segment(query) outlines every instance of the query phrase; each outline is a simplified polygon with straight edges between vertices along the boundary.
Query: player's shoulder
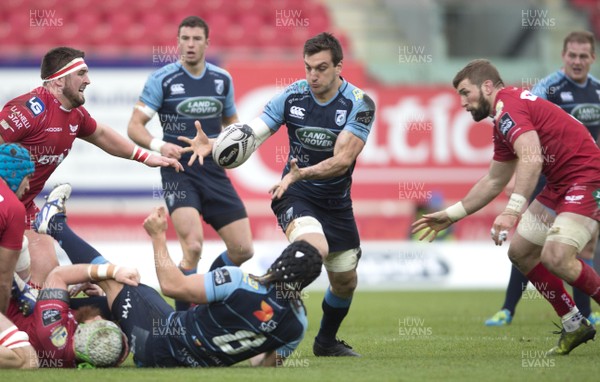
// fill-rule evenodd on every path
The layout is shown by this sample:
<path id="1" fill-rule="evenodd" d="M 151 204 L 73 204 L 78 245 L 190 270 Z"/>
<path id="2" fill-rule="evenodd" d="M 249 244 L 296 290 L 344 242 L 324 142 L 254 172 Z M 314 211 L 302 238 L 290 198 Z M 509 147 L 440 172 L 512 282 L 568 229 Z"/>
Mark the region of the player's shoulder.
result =
<path id="1" fill-rule="evenodd" d="M 558 70 L 543 78 L 534 85 L 531 90 L 532 94 L 539 96 L 547 100 L 549 94 L 552 94 L 556 92 L 556 90 L 550 90 L 559 87 L 567 86 L 568 78 L 562 70 Z"/>
<path id="2" fill-rule="evenodd" d="M 594 86 L 595 87 L 600 88 L 600 80 L 592 75 L 588 75 L 588 78 L 590 82 L 590 84 Z"/>
<path id="3" fill-rule="evenodd" d="M 166 77 L 174 73 L 178 72 L 182 70 L 182 64 L 179 62 L 174 62 L 166 65 L 158 69 L 150 74 L 150 79 L 157 81 L 161 81 L 162 80 Z"/>
<path id="4" fill-rule="evenodd" d="M 302 79 L 292 83 L 285 88 L 283 92 L 283 94 L 287 95 L 308 94 L 309 92 L 309 87 L 308 83 L 306 79 Z"/>
<path id="5" fill-rule="evenodd" d="M 370 96 L 360 88 L 347 81 L 344 78 L 340 91 L 345 98 L 349 99 L 352 103 L 356 105 L 360 105 L 369 109 L 375 109 L 375 106 L 374 102 Z"/>
<path id="6" fill-rule="evenodd" d="M 25 207 L 22 202 L 18 199 L 16 195 L 8 186 L 5 182 L 0 182 L 0 211 L 12 212 L 14 214 L 25 215 Z"/>
<path id="7" fill-rule="evenodd" d="M 211 75 L 221 77 L 226 77 L 230 79 L 232 78 L 230 73 L 226 70 L 214 64 L 206 62 L 206 71 Z"/>

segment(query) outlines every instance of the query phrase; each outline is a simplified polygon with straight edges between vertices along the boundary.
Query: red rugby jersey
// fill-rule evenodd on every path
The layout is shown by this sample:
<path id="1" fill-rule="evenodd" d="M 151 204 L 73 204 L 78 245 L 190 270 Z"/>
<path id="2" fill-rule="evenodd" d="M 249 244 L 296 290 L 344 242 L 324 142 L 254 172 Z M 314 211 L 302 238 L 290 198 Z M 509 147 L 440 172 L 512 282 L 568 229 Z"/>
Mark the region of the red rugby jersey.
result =
<path id="1" fill-rule="evenodd" d="M 507 161 L 517 158 L 512 145 L 520 135 L 528 131 L 536 131 L 540 141 L 539 153 L 543 159 L 542 173 L 546 176 L 548 186 L 558 191 L 576 183 L 600 182 L 600 150 L 588 130 L 578 121 L 555 104 L 535 96 L 528 91 L 516 88 L 504 88 L 498 92 L 494 106 L 495 113 L 494 124 L 494 161 Z"/>
<path id="2" fill-rule="evenodd" d="M 35 172 L 30 182 L 30 191 L 24 195 L 22 201 L 28 211 L 32 208 L 33 199 L 41 192 L 45 183 L 58 166 L 70 152 L 74 140 L 78 137 L 85 137 L 93 134 L 96 128 L 96 122 L 83 106 L 69 110 L 63 108 L 57 98 L 44 87 L 38 87 L 30 92 L 20 96 L 8 102 L 0 112 L 0 135 L 5 142 L 13 142 L 20 143 L 29 150 L 35 161 Z"/>
<path id="3" fill-rule="evenodd" d="M 22 246 L 23 236 L 25 228 L 25 209 L 22 203 L 4 181 L 0 180 L 0 246 L 12 250 L 20 250 Z"/>

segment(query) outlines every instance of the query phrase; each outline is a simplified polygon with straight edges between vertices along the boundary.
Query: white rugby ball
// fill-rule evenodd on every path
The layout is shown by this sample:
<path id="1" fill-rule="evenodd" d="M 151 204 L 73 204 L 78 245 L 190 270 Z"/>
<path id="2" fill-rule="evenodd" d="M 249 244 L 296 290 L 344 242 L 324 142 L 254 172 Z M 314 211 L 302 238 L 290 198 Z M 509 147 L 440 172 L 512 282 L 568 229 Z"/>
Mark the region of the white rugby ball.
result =
<path id="1" fill-rule="evenodd" d="M 215 162 L 221 167 L 228 169 L 236 168 L 245 162 L 255 150 L 256 139 L 253 131 L 248 125 L 240 123 L 235 123 L 226 127 L 219 135 L 214 143 L 212 151 L 212 156 Z"/>

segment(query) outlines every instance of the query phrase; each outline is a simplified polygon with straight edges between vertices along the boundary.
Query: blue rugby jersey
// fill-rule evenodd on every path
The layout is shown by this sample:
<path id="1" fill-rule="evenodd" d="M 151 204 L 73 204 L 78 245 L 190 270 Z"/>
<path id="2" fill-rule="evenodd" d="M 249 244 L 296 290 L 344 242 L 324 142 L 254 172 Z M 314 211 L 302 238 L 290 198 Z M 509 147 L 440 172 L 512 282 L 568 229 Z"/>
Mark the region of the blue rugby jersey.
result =
<path id="1" fill-rule="evenodd" d="M 595 140 L 599 137 L 600 131 L 600 82 L 594 77 L 589 75 L 585 84 L 579 84 L 570 79 L 561 69 L 551 74 L 540 81 L 533 88 L 531 92 L 540 97 L 548 100 L 554 103 L 570 114 L 584 124 L 593 136 Z"/>
<path id="2" fill-rule="evenodd" d="M 289 145 L 288 162 L 283 171 L 283 176 L 289 172 L 289 160 L 294 157 L 298 159 L 298 167 L 308 167 L 321 162 L 333 156 L 333 151 L 338 134 L 345 129 L 366 142 L 374 119 L 375 105 L 371 98 L 361 90 L 344 80 L 337 94 L 330 100 L 324 103 L 318 102 L 314 97 L 306 80 L 301 80 L 292 84 L 268 103 L 260 117 L 273 131 L 277 131 L 283 123 L 288 127 Z M 298 181 L 289 187 L 286 193 L 314 200 L 326 199 L 349 198 L 353 171 L 356 163 L 354 163 L 344 175 L 326 179 Z"/>
<path id="3" fill-rule="evenodd" d="M 222 115 L 228 117 L 236 113 L 233 84 L 230 74 L 220 67 L 207 63 L 203 72 L 197 77 L 192 76 L 179 61 L 165 66 L 150 75 L 140 96 L 140 100 L 158 113 L 164 136 L 166 142 L 182 145 L 177 139 L 178 136 L 194 137 L 197 133 L 193 121 L 200 120 L 205 133 L 210 137 L 216 137 L 222 129 Z"/>
<path id="4" fill-rule="evenodd" d="M 205 275 L 205 286 L 209 303 L 204 305 L 200 305 L 187 312 L 174 312 L 169 318 L 169 336 L 165 337 L 172 356 L 184 365 L 196 367 L 213 366 L 228 366 L 267 351 L 275 351 L 287 358 L 296 348 L 304 336 L 308 323 L 304 306 L 298 300 L 287 300 L 289 291 L 283 291 L 274 285 L 266 287 L 253 280 L 238 267 L 222 267 Z"/>

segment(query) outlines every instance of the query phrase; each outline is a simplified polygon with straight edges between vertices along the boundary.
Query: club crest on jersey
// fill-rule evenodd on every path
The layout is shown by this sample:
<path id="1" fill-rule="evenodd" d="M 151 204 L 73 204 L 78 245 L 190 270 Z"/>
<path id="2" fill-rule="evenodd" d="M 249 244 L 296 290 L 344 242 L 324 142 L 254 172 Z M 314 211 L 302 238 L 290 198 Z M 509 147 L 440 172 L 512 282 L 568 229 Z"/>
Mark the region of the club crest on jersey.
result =
<path id="1" fill-rule="evenodd" d="M 61 348 L 64 347 L 67 341 L 68 333 L 65 327 L 61 325 L 55 328 L 51 331 L 50 339 L 52 344 L 57 348 Z"/>
<path id="2" fill-rule="evenodd" d="M 224 81 L 221 79 L 215 79 L 214 82 L 215 86 L 215 90 L 217 94 L 222 95 L 224 91 Z"/>
<path id="3" fill-rule="evenodd" d="M 175 83 L 170 86 L 171 95 L 176 95 L 185 94 L 185 91 L 184 84 L 180 83 Z"/>
<path id="4" fill-rule="evenodd" d="M 346 121 L 347 111 L 345 110 L 336 110 L 335 121 L 336 125 L 340 126 L 340 127 L 344 125 Z"/>
<path id="5" fill-rule="evenodd" d="M 504 113 L 501 117 L 499 121 L 499 128 L 501 132 L 505 137 L 508 133 L 516 124 L 509 114 L 510 113 Z"/>
<path id="6" fill-rule="evenodd" d="M 69 124 L 69 128 L 71 132 L 75 133 L 77 131 L 78 127 L 78 125 L 73 125 Z"/>

